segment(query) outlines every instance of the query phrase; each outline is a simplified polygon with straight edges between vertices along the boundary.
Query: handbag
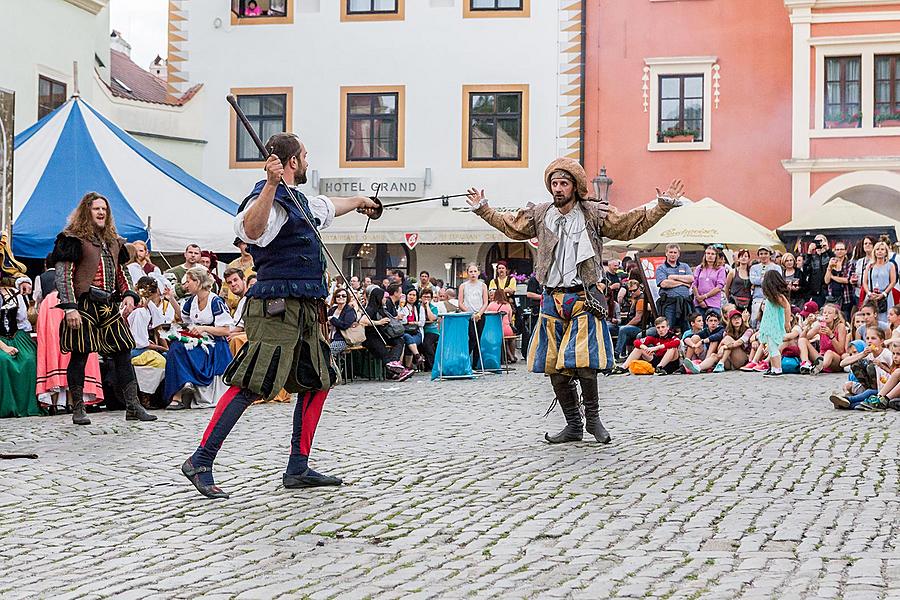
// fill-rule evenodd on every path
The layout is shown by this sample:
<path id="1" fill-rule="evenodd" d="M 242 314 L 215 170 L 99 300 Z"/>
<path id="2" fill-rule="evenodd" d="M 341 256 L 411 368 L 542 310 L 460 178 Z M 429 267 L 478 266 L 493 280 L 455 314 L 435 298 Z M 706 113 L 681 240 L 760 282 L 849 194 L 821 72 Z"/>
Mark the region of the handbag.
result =
<path id="1" fill-rule="evenodd" d="M 349 346 L 359 346 L 366 340 L 365 327 L 358 322 L 354 322 L 349 328 L 340 331 L 341 335 Z"/>
<path id="2" fill-rule="evenodd" d="M 386 339 L 393 339 L 401 337 L 406 332 L 404 324 L 397 319 L 391 318 L 387 324 L 383 328 L 383 333 Z"/>

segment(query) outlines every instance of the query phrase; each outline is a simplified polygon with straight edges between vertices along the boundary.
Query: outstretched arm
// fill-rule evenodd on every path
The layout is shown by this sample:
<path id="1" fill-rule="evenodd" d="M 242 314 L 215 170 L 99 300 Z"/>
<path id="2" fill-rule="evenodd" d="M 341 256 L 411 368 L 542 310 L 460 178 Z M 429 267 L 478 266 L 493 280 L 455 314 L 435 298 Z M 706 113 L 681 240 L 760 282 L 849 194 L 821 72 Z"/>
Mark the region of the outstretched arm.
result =
<path id="1" fill-rule="evenodd" d="M 676 178 L 664 193 L 657 188 L 657 205 L 651 208 L 641 207 L 622 213 L 611 206 L 603 224 L 603 235 L 614 239 L 627 241 L 640 236 L 648 230 L 673 208 L 677 206 L 678 199 L 682 196 L 684 188 L 682 181 Z"/>
<path id="2" fill-rule="evenodd" d="M 533 208 L 529 206 L 514 213 L 501 213 L 489 207 L 483 191 L 472 188 L 468 190 L 467 201 L 474 213 L 483 219 L 494 228 L 500 231 L 509 238 L 519 240 L 526 240 L 536 237 L 536 232 L 534 222 Z"/>

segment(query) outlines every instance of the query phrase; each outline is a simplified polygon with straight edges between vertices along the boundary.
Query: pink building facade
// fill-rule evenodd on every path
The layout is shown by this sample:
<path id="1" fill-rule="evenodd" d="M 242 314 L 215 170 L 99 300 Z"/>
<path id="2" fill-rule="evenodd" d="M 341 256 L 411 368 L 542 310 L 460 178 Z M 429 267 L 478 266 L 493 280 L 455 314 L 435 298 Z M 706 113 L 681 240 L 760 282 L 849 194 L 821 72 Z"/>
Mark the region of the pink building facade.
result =
<path id="1" fill-rule="evenodd" d="M 584 162 L 590 176 L 595 176 L 603 165 L 614 180 L 613 203 L 626 209 L 651 199 L 654 187 L 679 176 L 685 179 L 689 198 L 711 197 L 772 229 L 786 223 L 794 215 L 839 196 L 900 219 L 900 130 L 890 117 L 900 112 L 900 36 L 900 2 L 836 0 L 586 0 Z"/>

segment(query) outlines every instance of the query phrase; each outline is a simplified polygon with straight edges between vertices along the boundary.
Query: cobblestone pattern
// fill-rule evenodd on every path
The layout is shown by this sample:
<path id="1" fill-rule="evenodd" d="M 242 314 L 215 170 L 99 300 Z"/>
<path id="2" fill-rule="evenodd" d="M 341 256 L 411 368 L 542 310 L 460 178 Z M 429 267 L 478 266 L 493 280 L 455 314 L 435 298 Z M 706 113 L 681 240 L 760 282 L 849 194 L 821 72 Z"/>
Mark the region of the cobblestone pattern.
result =
<path id="1" fill-rule="evenodd" d="M 0 598 L 340 598 L 533 597 L 698 599 L 703 598 L 900 598 L 898 413 L 834 412 L 824 391 L 838 386 L 840 376 L 763 378 L 750 374 L 680 377 L 602 378 L 602 415 L 614 438 L 609 447 L 587 442 L 552 447 L 542 442 L 543 431 L 561 428 L 561 415 L 541 419 L 550 397 L 548 381 L 520 372 L 476 381 L 352 384 L 330 395 L 315 443 L 314 467 L 346 478 L 340 490 L 284 490 L 280 484 L 289 434 L 291 405 L 251 406 L 221 452 L 216 478 L 233 496 L 227 501 L 202 500 L 180 474 L 179 464 L 194 448 L 211 412 L 160 413 L 160 421 L 148 424 L 125 423 L 121 413 L 94 415 L 91 427 L 74 427 L 66 416 L 0 421 L 0 449 L 39 452 L 40 460 L 0 461 Z"/>

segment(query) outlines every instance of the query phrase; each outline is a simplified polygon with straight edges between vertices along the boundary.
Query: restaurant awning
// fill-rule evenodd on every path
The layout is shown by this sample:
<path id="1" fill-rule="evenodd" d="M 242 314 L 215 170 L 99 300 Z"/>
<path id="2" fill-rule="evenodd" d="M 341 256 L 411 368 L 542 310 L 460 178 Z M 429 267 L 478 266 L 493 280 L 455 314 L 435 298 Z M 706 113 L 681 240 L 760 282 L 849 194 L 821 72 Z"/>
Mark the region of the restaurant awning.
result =
<path id="1" fill-rule="evenodd" d="M 386 208 L 381 218 L 370 222 L 368 228 L 368 232 L 364 234 L 367 218 L 357 213 L 347 215 L 335 220 L 332 226 L 322 231 L 323 241 L 329 244 L 368 243 L 405 243 L 407 234 L 418 234 L 418 244 L 502 242 L 512 241 L 465 207 L 445 207 L 436 202 L 428 206 L 421 205 L 392 208 Z M 503 211 L 515 212 L 518 208 L 497 208 Z"/>

